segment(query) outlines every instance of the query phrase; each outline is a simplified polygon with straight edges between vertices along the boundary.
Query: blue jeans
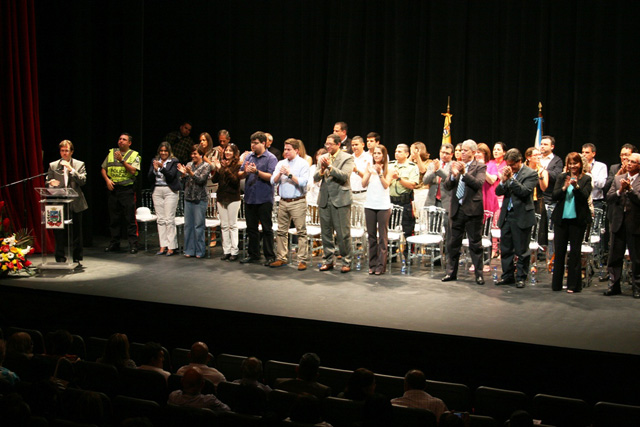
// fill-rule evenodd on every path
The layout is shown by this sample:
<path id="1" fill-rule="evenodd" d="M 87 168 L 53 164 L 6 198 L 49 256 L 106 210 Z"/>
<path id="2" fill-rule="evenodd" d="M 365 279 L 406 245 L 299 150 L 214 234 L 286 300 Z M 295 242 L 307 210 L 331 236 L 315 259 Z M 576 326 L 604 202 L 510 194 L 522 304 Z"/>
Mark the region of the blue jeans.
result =
<path id="1" fill-rule="evenodd" d="M 207 200 L 202 201 L 185 201 L 184 247 L 184 255 L 204 257 L 205 253 L 205 218 L 207 206 Z"/>

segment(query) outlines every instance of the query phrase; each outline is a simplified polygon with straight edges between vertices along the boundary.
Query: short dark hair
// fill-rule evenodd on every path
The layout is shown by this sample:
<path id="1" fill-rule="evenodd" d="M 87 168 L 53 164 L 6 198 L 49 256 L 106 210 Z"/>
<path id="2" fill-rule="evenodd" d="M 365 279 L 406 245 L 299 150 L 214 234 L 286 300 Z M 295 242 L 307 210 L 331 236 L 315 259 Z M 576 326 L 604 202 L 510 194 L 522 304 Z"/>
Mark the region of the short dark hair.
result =
<path id="1" fill-rule="evenodd" d="M 283 145 L 291 145 L 291 147 L 295 150 L 300 150 L 300 141 L 294 138 L 288 138 L 284 143 Z"/>
<path id="2" fill-rule="evenodd" d="M 424 390 L 426 386 L 426 378 L 423 372 L 416 369 L 414 369 L 407 372 L 405 376 L 405 381 L 407 385 L 410 389 L 417 390 Z"/>
<path id="3" fill-rule="evenodd" d="M 346 132 L 347 130 L 348 132 L 348 127 L 347 123 L 343 121 L 338 121 L 340 122 L 336 122 L 335 124 L 340 126 L 340 129 Z"/>
<path id="4" fill-rule="evenodd" d="M 192 147 L 191 153 L 192 152 L 196 151 L 202 156 L 204 156 L 206 154 L 203 148 L 200 144 L 194 144 Z"/>
<path id="5" fill-rule="evenodd" d="M 315 380 L 320 366 L 320 358 L 314 353 L 305 353 L 301 358 L 299 362 L 298 369 L 298 374 L 299 378 L 305 380 L 310 381 Z"/>
<path id="6" fill-rule="evenodd" d="M 634 145 L 629 143 L 625 143 L 621 148 L 621 150 L 624 149 L 629 149 L 633 152 L 631 153 L 637 153 L 638 151 L 637 147 Z"/>
<path id="7" fill-rule="evenodd" d="M 267 141 L 267 137 L 265 133 L 261 131 L 257 131 L 252 134 L 250 138 L 250 142 L 254 142 L 252 141 L 257 140 L 261 143 L 265 145 Z"/>
<path id="8" fill-rule="evenodd" d="M 551 141 L 551 145 L 554 146 L 555 146 L 555 142 L 556 142 L 554 137 L 549 135 L 545 135 L 541 137 L 541 141 L 543 139 L 549 139 Z"/>
<path id="9" fill-rule="evenodd" d="M 504 156 L 504 160 L 507 161 L 507 160 L 515 162 L 522 161 L 523 157 L 521 153 L 518 149 L 514 148 L 512 148 L 507 151 Z"/>
<path id="10" fill-rule="evenodd" d="M 581 148 L 584 149 L 589 148 L 594 153 L 596 153 L 596 148 L 595 144 L 591 143 L 584 143 Z"/>
<path id="11" fill-rule="evenodd" d="M 378 133 L 374 132 L 370 132 L 367 134 L 367 138 L 375 138 L 376 142 L 379 142 L 380 140 L 380 135 Z"/>
<path id="12" fill-rule="evenodd" d="M 131 135 L 130 134 L 126 132 L 122 132 L 121 135 L 124 135 L 128 137 L 130 143 L 132 143 L 133 139 Z"/>
<path id="13" fill-rule="evenodd" d="M 341 143 L 340 136 L 336 134 L 331 134 L 327 136 L 327 139 L 332 138 L 335 144 L 340 145 Z"/>
<path id="14" fill-rule="evenodd" d="M 158 356 L 162 351 L 162 347 L 159 343 L 153 342 L 147 342 L 143 347 L 141 351 L 141 359 L 144 364 L 151 364 Z"/>
<path id="15" fill-rule="evenodd" d="M 261 361 L 255 357 L 248 357 L 242 361 L 241 367 L 242 377 L 247 379 L 256 380 L 261 379 L 263 371 L 263 366 Z"/>

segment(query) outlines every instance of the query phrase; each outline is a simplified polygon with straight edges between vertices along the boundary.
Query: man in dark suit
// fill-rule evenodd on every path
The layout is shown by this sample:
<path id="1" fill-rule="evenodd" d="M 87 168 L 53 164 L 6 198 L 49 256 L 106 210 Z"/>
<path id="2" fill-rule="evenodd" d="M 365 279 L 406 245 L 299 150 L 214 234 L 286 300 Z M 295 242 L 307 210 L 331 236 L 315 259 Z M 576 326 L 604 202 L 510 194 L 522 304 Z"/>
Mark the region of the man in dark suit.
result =
<path id="1" fill-rule="evenodd" d="M 462 143 L 461 155 L 461 161 L 452 162 L 449 176 L 444 182 L 445 189 L 451 191 L 451 203 L 449 211 L 449 222 L 450 232 L 447 238 L 447 273 L 441 280 L 445 282 L 457 280 L 457 273 L 461 247 L 465 231 L 469 239 L 469 250 L 475 270 L 476 284 L 484 286 L 482 250 L 482 222 L 484 213 L 482 187 L 485 181 L 486 165 L 477 162 L 474 158 L 474 154 L 477 150 L 477 144 L 472 140 L 467 140 Z"/>
<path id="2" fill-rule="evenodd" d="M 542 156 L 541 160 L 541 164 L 547 171 L 549 175 L 549 181 L 547 189 L 543 193 L 544 201 L 547 209 L 552 208 L 555 204 L 552 199 L 552 195 L 555 182 L 559 174 L 562 173 L 563 167 L 563 159 L 553 153 L 555 146 L 555 138 L 547 135 L 542 137 L 541 141 L 540 150 Z"/>
<path id="3" fill-rule="evenodd" d="M 50 163 L 47 178 L 47 186 L 59 188 L 72 188 L 78 193 L 78 197 L 74 199 L 70 206 L 73 231 L 73 247 L 72 252 L 73 262 L 79 265 L 83 257 L 82 216 L 82 212 L 88 208 L 86 200 L 81 187 L 86 184 L 86 170 L 84 162 L 72 158 L 74 150 L 72 142 L 68 140 L 64 140 L 59 144 L 61 159 Z M 67 231 L 66 230 L 54 230 L 55 241 L 55 258 L 56 262 L 66 262 L 65 250 L 67 245 Z"/>
<path id="4" fill-rule="evenodd" d="M 616 175 L 607 195 L 607 203 L 609 207 L 610 239 L 610 245 L 608 262 L 609 282 L 608 289 L 604 292 L 605 296 L 617 295 L 621 293 L 620 281 L 622 272 L 625 249 L 629 247 L 629 253 L 632 264 L 632 275 L 633 297 L 640 298 L 640 179 L 638 179 L 640 170 L 640 154 L 634 153 L 629 156 L 626 165 L 627 174 Z"/>
<path id="5" fill-rule="evenodd" d="M 440 149 L 440 160 L 437 159 L 430 163 L 423 178 L 423 183 L 429 187 L 426 204 L 427 206 L 446 207 L 450 207 L 451 195 L 451 191 L 445 190 L 444 186 L 444 182 L 449 176 L 452 157 L 454 148 L 452 144 L 448 143 L 443 143 Z"/>
<path id="6" fill-rule="evenodd" d="M 341 273 L 348 273 L 351 268 L 351 246 L 350 225 L 352 196 L 350 186 L 350 177 L 354 167 L 354 161 L 353 157 L 340 149 L 340 137 L 336 134 L 328 135 L 325 145 L 328 152 L 319 159 L 318 166 L 314 175 L 314 182 L 321 182 L 318 199 L 319 215 L 323 248 L 323 264 L 320 268 L 320 271 L 332 270 L 335 262 L 335 256 L 334 231 L 342 260 Z"/>
<path id="7" fill-rule="evenodd" d="M 637 153 L 638 149 L 633 145 L 628 143 L 621 146 L 620 157 L 621 162 L 610 166 L 603 192 L 606 197 L 616 175 L 626 174 L 626 163 L 629 157 L 633 153 Z"/>
<path id="8" fill-rule="evenodd" d="M 504 198 L 498 222 L 501 232 L 500 244 L 502 271 L 501 280 L 495 284 L 502 285 L 516 283 L 516 288 L 524 288 L 528 273 L 530 261 L 530 252 L 529 247 L 531 230 L 536 220 L 533 199 L 533 192 L 536 187 L 538 179 L 537 172 L 522 164 L 523 157 L 519 150 L 514 148 L 507 151 L 504 157 L 506 164 L 501 173 L 500 182 L 495 191 L 498 196 L 503 194 Z M 514 267 L 514 259 L 517 255 L 517 265 Z"/>
<path id="9" fill-rule="evenodd" d="M 346 122 L 341 121 L 336 123 L 335 123 L 334 127 L 333 132 L 339 136 L 340 142 L 340 149 L 350 154 L 353 154 L 351 143 L 352 139 L 347 136 L 348 126 Z"/>

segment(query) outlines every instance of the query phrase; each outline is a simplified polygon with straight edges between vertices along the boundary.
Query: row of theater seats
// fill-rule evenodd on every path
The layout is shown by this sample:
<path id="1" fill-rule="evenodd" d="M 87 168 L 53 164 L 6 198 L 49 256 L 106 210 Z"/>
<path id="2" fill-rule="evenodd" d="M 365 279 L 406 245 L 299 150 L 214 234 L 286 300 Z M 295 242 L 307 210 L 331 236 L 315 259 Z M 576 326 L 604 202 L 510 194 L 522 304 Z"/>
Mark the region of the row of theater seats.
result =
<path id="1" fill-rule="evenodd" d="M 591 408 L 584 400 L 540 394 L 531 399 L 523 392 L 486 387 L 479 387 L 473 392 L 464 384 L 435 381 L 427 381 L 426 392 L 443 400 L 450 410 L 471 413 L 471 426 L 501 426 L 512 412 L 518 409 L 526 410 L 545 425 L 566 426 L 640 426 L 640 407 L 601 402 Z M 91 337 L 85 342 L 80 336 L 74 336 L 76 352 L 83 360 L 74 364 L 74 377 L 70 386 L 102 393 L 104 401 L 112 400 L 114 410 L 125 405 L 133 411 L 137 406 L 141 414 L 151 412 L 165 423 L 174 418 L 165 411 L 179 412 L 176 408 L 166 408 L 167 397 L 170 392 L 179 388 L 181 377 L 175 374 L 179 367 L 189 363 L 188 350 L 177 348 L 169 352 L 165 349 L 165 370 L 172 372 L 167 383 L 162 375 L 151 371 L 128 369 L 117 371 L 114 367 L 85 360 L 94 360 L 102 354 L 107 339 Z M 331 397 L 323 401 L 323 412 L 326 421 L 337 427 L 354 425 L 362 413 L 362 403 Z M 429 411 L 394 408 L 394 419 L 398 420 L 398 426 L 429 425 L 436 419 Z M 241 363 L 246 357 L 220 353 L 211 364 L 224 374 L 228 381 L 241 378 Z M 321 367 L 318 381 L 330 387 L 334 396 L 343 391 L 352 371 Z M 277 378 L 296 377 L 296 364 L 271 360 L 264 362 L 264 379 L 266 384 L 273 385 Z M 402 377 L 376 374 L 376 392 L 391 398 L 401 396 L 404 390 L 404 381 Z M 234 409 L 238 407 L 237 397 L 238 391 L 236 384 L 222 382 L 216 387 L 208 382 L 203 393 L 215 393 L 220 400 Z M 286 415 L 296 396 L 279 390 L 269 394 L 267 406 L 276 413 Z M 29 332 L 34 342 L 34 352 L 44 351 L 45 340 L 38 331 L 12 328 L 6 332 L 24 331 Z M 215 417 L 221 424 L 229 421 L 221 419 L 235 416 L 218 417 L 205 411 L 194 411 L 193 417 L 210 421 Z M 131 354 L 136 363 L 136 352 L 143 344 L 132 343 Z M 248 416 L 241 421 L 247 423 L 260 421 Z M 42 349 L 36 349 L 36 342 L 41 340 Z M 74 393 L 69 387 L 65 393 Z M 258 425 L 254 424 L 230 424 L 235 425 Z"/>

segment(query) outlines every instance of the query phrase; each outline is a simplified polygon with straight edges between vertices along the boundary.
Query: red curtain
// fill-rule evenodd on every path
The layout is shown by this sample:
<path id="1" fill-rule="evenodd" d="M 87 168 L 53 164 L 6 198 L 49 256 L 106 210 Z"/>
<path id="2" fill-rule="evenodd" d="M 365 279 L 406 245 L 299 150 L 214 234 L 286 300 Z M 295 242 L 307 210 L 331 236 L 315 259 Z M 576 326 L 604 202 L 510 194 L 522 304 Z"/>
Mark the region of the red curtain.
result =
<path id="1" fill-rule="evenodd" d="M 1 159 L 0 176 L 0 187 L 44 172 L 40 128 L 37 73 L 34 0 L 2 0 L 0 4 L 0 44 L 0 155 Z M 27 182 L 0 189 L 0 200 L 6 201 L 4 214 L 10 218 L 14 231 L 24 228 L 31 230 L 35 239 L 35 246 L 37 253 L 41 251 L 40 203 L 34 188 L 44 186 L 44 177 L 39 177 Z M 53 248 L 51 233 L 48 232 L 46 248 Z"/>

